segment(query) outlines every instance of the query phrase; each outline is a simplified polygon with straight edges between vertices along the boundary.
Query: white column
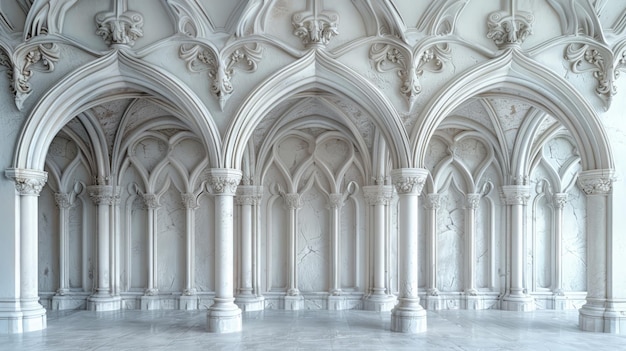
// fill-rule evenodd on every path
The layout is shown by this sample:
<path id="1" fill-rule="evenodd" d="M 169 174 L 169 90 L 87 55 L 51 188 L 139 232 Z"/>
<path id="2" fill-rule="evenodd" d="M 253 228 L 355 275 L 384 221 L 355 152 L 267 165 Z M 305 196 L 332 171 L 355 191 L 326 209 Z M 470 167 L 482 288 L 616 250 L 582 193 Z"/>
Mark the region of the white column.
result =
<path id="1" fill-rule="evenodd" d="M 419 303 L 418 286 L 418 199 L 428 175 L 427 169 L 411 168 L 403 168 L 391 170 L 392 181 L 399 196 L 398 210 L 399 254 L 399 290 L 398 303 L 391 312 L 391 330 L 396 332 L 411 333 L 422 332 L 426 330 L 426 312 Z"/>
<path id="2" fill-rule="evenodd" d="M 465 228 L 466 232 L 465 235 L 466 243 L 465 241 L 466 249 L 466 277 L 467 275 L 465 293 L 471 296 L 476 296 L 477 292 L 475 280 L 476 260 L 475 245 L 476 237 L 476 212 L 480 202 L 481 194 L 474 193 L 466 194 L 466 209 Z"/>
<path id="3" fill-rule="evenodd" d="M 185 282 L 185 287 L 179 302 L 179 308 L 182 310 L 196 310 L 198 307 L 198 298 L 196 294 L 196 290 L 194 285 L 195 281 L 195 212 L 198 207 L 197 195 L 193 193 L 181 193 L 181 203 L 185 209 L 186 221 L 186 232 L 185 234 L 186 246 Z"/>
<path id="4" fill-rule="evenodd" d="M 157 258 L 158 248 L 157 234 L 158 226 L 158 215 L 157 211 L 160 206 L 159 200 L 157 194 L 142 194 L 144 205 L 148 212 L 148 231 L 147 235 L 148 239 L 147 246 L 147 266 L 148 270 L 147 279 L 147 286 L 143 296 L 141 298 L 141 309 L 148 310 L 160 309 L 160 306 L 157 276 L 158 276 L 158 256 Z"/>
<path id="5" fill-rule="evenodd" d="M 66 193 L 54 193 L 55 201 L 60 212 L 59 213 L 59 277 L 60 283 L 56 295 L 63 296 L 69 292 L 69 230 L 68 226 L 69 222 L 69 210 L 73 204 L 73 199 L 72 194 Z"/>
<path id="6" fill-rule="evenodd" d="M 436 193 L 432 193 L 425 196 L 425 202 L 424 206 L 427 211 L 427 239 L 426 241 L 428 246 L 426 251 L 427 255 L 427 294 L 425 299 L 426 303 L 426 309 L 434 310 L 443 309 L 444 307 L 443 303 L 444 301 L 439 298 L 439 292 L 437 288 L 437 211 L 440 207 L 440 195 Z"/>
<path id="7" fill-rule="evenodd" d="M 342 296 L 341 285 L 340 245 L 341 223 L 341 210 L 344 204 L 344 195 L 340 193 L 331 193 L 329 196 L 329 209 L 331 217 L 330 232 L 331 263 L 330 266 L 331 270 L 330 283 L 330 288 L 328 300 L 328 310 L 342 310 L 346 308 L 345 300 L 345 296 Z"/>
<path id="8" fill-rule="evenodd" d="M 239 332 L 242 328 L 241 311 L 234 301 L 234 273 L 233 269 L 234 261 L 233 201 L 237 188 L 242 176 L 241 171 L 233 169 L 211 169 L 209 175 L 209 183 L 212 193 L 215 197 L 215 288 L 215 296 L 213 305 L 208 310 L 207 316 L 208 332 L 220 333 Z"/>
<path id="9" fill-rule="evenodd" d="M 525 208 L 530 195 L 529 187 L 525 185 L 507 185 L 502 187 L 502 193 L 508 207 L 510 207 L 510 222 L 508 226 L 511 240 L 511 277 L 509 290 L 503 298 L 502 305 L 502 309 L 514 311 L 530 311 L 536 309 L 533 298 L 525 294 L 524 289 L 523 282 L 524 254 L 523 250 L 524 246 L 525 220 Z"/>
<path id="10" fill-rule="evenodd" d="M 98 311 L 106 311 L 117 310 L 121 308 L 120 298 L 112 295 L 110 284 L 110 274 L 111 270 L 110 261 L 110 221 L 111 207 L 115 200 L 112 186 L 108 185 L 92 185 L 87 188 L 90 197 L 96 206 L 96 214 L 97 228 L 96 232 L 97 252 L 97 284 L 95 292 L 88 299 L 88 309 Z"/>
<path id="11" fill-rule="evenodd" d="M 618 220 L 611 217 L 616 213 L 612 211 L 614 176 L 613 170 L 592 170 L 580 172 L 578 180 L 578 184 L 586 195 L 587 205 L 586 221 L 587 227 L 587 293 L 586 302 L 579 311 L 579 326 L 581 330 L 599 332 L 622 334 L 626 333 L 626 291 L 622 288 L 625 271 L 623 259 L 624 254 L 620 247 L 624 247 L 622 228 L 616 233 L 612 222 Z"/>
<path id="12" fill-rule="evenodd" d="M 46 329 L 46 311 L 39 302 L 38 289 L 38 197 L 47 180 L 47 173 L 42 171 L 23 169 L 7 169 L 5 175 L 14 180 L 17 193 L 19 197 L 19 225 L 18 229 L 19 242 L 16 246 L 19 250 L 19 266 L 17 260 L 15 269 L 19 269 L 19 291 L 14 298 L 19 299 L 19 303 L 14 303 L 18 301 L 2 301 L 0 312 L 0 325 L 7 328 L 2 332 L 13 333 L 19 333 Z M 11 267 L 6 267 L 2 269 L 11 269 Z"/>
<path id="13" fill-rule="evenodd" d="M 237 188 L 237 195 L 235 198 L 235 204 L 240 207 L 241 244 L 240 273 L 239 292 L 235 301 L 238 306 L 244 311 L 254 311 L 263 310 L 264 306 L 264 297 L 254 294 L 254 269 L 255 265 L 253 263 L 255 258 L 253 240 L 256 234 L 253 213 L 258 205 L 262 195 L 262 187 L 250 185 L 242 185 Z"/>
<path id="14" fill-rule="evenodd" d="M 296 258 L 297 252 L 297 221 L 298 211 L 302 205 L 300 194 L 294 193 L 286 193 L 282 195 L 289 212 L 289 216 L 288 261 L 288 285 L 287 294 L 284 298 L 284 308 L 288 310 L 298 310 L 303 308 L 303 298 L 300 294 L 297 282 L 297 262 Z"/>
<path id="15" fill-rule="evenodd" d="M 393 194 L 393 190 L 392 186 L 380 185 L 364 186 L 363 188 L 365 199 L 369 206 L 371 206 L 373 214 L 373 228 L 370 228 L 370 235 L 373 251 L 373 283 L 370 289 L 370 294 L 366 298 L 364 306 L 366 310 L 383 311 L 389 311 L 394 306 L 396 299 L 386 288 L 385 279 L 386 270 L 385 259 L 387 255 L 385 248 L 385 237 L 388 219 L 386 215 L 386 207 L 390 204 Z"/>
<path id="16" fill-rule="evenodd" d="M 563 216 L 563 210 L 568 200 L 568 193 L 557 193 L 553 195 L 554 221 L 554 262 L 553 293 L 558 296 L 564 296 L 562 276 L 562 256 Z"/>

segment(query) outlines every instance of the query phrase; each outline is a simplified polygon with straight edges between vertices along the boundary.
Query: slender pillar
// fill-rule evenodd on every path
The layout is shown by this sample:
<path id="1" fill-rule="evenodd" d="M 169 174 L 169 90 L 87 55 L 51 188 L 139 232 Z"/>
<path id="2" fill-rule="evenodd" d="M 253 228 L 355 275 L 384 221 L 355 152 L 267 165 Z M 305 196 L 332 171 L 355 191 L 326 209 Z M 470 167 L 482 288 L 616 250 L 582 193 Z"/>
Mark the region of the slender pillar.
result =
<path id="1" fill-rule="evenodd" d="M 428 246 L 426 251 L 427 255 L 427 292 L 425 300 L 426 309 L 431 310 L 445 309 L 444 301 L 440 298 L 438 289 L 437 288 L 437 212 L 440 207 L 440 195 L 436 193 L 432 193 L 425 196 L 425 202 L 424 206 L 427 211 L 427 239 L 426 241 Z"/>
<path id="2" fill-rule="evenodd" d="M 288 259 L 288 285 L 287 294 L 284 298 L 284 308 L 288 310 L 298 310 L 303 308 L 303 299 L 298 288 L 297 279 L 297 262 L 296 258 L 297 248 L 297 221 L 298 211 L 302 205 L 300 194 L 294 193 L 287 193 L 282 195 L 289 212 L 289 229 L 288 248 L 289 252 Z"/>
<path id="3" fill-rule="evenodd" d="M 17 275 L 14 298 L 0 299 L 0 324 L 2 333 L 20 333 L 46 329 L 46 311 L 39 302 L 38 289 L 38 197 L 47 180 L 47 173 L 42 171 L 25 169 L 7 169 L 5 175 L 14 180 L 17 195 L 16 204 L 20 209 L 16 209 L 19 219 L 16 229 L 16 241 L 15 249 L 19 251 L 19 259 L 15 260 Z M 3 269 L 11 269 L 11 267 L 4 267 Z"/>
<path id="4" fill-rule="evenodd" d="M 329 209 L 331 216 L 330 238 L 331 256 L 331 262 L 330 266 L 331 270 L 330 279 L 330 295 L 328 298 L 328 310 L 342 310 L 346 308 L 345 301 L 345 296 L 342 296 L 341 285 L 341 280 L 340 247 L 341 221 L 341 209 L 344 204 L 344 195 L 340 193 L 329 194 Z"/>
<path id="5" fill-rule="evenodd" d="M 108 185 L 92 185 L 87 188 L 90 197 L 96 206 L 96 213 L 97 229 L 96 233 L 97 251 L 97 284 L 95 292 L 88 299 L 88 306 L 89 310 L 102 311 L 120 310 L 121 306 L 121 298 L 113 296 L 110 284 L 110 274 L 111 270 L 110 259 L 110 220 L 111 208 L 115 200 L 112 186 Z"/>
<path id="6" fill-rule="evenodd" d="M 399 196 L 398 208 L 399 232 L 399 290 L 398 303 L 391 312 L 391 330 L 395 332 L 410 333 L 422 332 L 426 330 L 426 312 L 419 303 L 418 286 L 418 199 L 428 175 L 427 169 L 411 168 L 391 170 L 392 181 Z"/>
<path id="7" fill-rule="evenodd" d="M 534 299 L 524 293 L 523 280 L 524 254 L 523 249 L 524 245 L 525 221 L 525 208 L 530 195 L 529 187 L 525 185 L 508 185 L 501 188 L 507 205 L 510 209 L 509 226 L 509 230 L 511 241 L 511 277 L 509 290 L 502 300 L 502 309 L 514 311 L 530 311 L 535 309 Z"/>
<path id="8" fill-rule="evenodd" d="M 157 231 L 158 225 L 158 215 L 157 211 L 160 206 L 158 196 L 154 194 L 143 194 L 144 205 L 148 212 L 148 226 L 147 261 L 148 274 L 147 281 L 147 287 L 141 299 L 141 309 L 148 310 L 160 309 L 160 304 L 157 278 L 158 272 L 158 259 L 157 255 L 158 251 Z"/>
<path id="9" fill-rule="evenodd" d="M 466 299 L 466 309 L 483 309 L 482 299 L 478 295 L 478 291 L 476 287 L 476 274 L 475 276 L 476 267 L 476 214 L 481 198 L 481 194 L 475 193 L 466 194 L 465 223 L 465 244 L 466 252 L 466 285 L 465 289 Z"/>
<path id="10" fill-rule="evenodd" d="M 392 186 L 381 185 L 363 186 L 365 198 L 373 214 L 373 228 L 370 228 L 370 235 L 373 251 L 373 283 L 370 289 L 370 294 L 366 298 L 364 306 L 366 310 L 383 311 L 388 311 L 392 309 L 397 299 L 387 290 L 385 280 L 386 270 L 385 259 L 387 255 L 385 248 L 385 244 L 386 224 L 388 220 L 386 213 L 386 207 L 390 204 L 393 194 L 393 190 Z"/>
<path id="11" fill-rule="evenodd" d="M 220 333 L 240 332 L 242 328 L 241 310 L 234 302 L 234 243 L 233 220 L 233 198 L 236 194 L 237 187 L 242 177 L 241 171 L 233 169 L 211 169 L 209 175 L 209 183 L 212 193 L 215 197 L 215 287 L 215 296 L 213 305 L 209 309 L 207 315 L 208 332 Z"/>
<path id="12" fill-rule="evenodd" d="M 255 210 L 262 196 L 262 187 L 250 185 L 242 185 L 237 188 L 237 195 L 235 198 L 235 204 L 240 207 L 241 243 L 240 274 L 239 291 L 235 301 L 238 306 L 244 311 L 254 311 L 263 310 L 264 306 L 264 297 L 255 295 L 254 288 L 254 270 L 255 266 L 253 263 L 255 258 L 253 240 L 256 234 L 253 211 Z"/>
<path id="13" fill-rule="evenodd" d="M 195 280 L 195 212 L 198 207 L 197 195 L 193 193 L 181 193 L 181 203 L 185 209 L 186 221 L 186 233 L 185 237 L 186 243 L 185 249 L 186 254 L 185 275 L 185 287 L 179 302 L 179 308 L 182 310 L 196 310 L 198 307 L 198 298 L 194 284 Z"/>
<path id="14" fill-rule="evenodd" d="M 74 309 L 80 307 L 73 303 L 75 299 L 66 295 L 70 292 L 69 279 L 69 225 L 70 209 L 73 205 L 75 197 L 73 193 L 55 193 L 55 201 L 59 210 L 59 288 L 52 300 L 52 309 L 57 310 Z"/>
<path id="15" fill-rule="evenodd" d="M 553 285 L 553 292 L 555 296 L 563 298 L 564 294 L 562 276 L 562 256 L 563 216 L 563 210 L 568 200 L 568 193 L 557 193 L 553 195 L 554 221 L 554 249 L 553 256 L 554 254 Z M 555 309 L 564 309 L 566 306 L 559 306 L 555 305 Z"/>
<path id="16" fill-rule="evenodd" d="M 587 293 L 586 302 L 579 311 L 579 326 L 581 330 L 619 334 L 626 334 L 626 289 L 623 282 L 625 272 L 624 252 L 620 248 L 625 247 L 622 230 L 619 225 L 617 229 L 614 222 L 623 223 L 621 218 L 616 218 L 613 209 L 615 178 L 613 170 L 593 170 L 580 172 L 578 180 L 578 185 L 586 195 L 587 205 L 586 219 L 587 227 Z M 624 193 L 623 184 L 616 184 L 622 187 L 622 194 Z"/>

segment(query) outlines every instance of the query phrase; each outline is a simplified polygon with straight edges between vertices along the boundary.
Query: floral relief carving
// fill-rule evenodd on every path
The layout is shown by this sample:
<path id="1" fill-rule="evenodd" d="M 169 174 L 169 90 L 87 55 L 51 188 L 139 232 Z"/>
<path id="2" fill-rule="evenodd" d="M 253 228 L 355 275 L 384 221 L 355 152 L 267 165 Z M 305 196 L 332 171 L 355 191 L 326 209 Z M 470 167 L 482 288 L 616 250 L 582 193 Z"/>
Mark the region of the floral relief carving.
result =
<path id="1" fill-rule="evenodd" d="M 521 45 L 527 37 L 532 34 L 532 25 L 534 21 L 534 17 L 531 13 L 523 11 L 515 11 L 513 15 L 506 11 L 498 11 L 490 14 L 488 21 L 488 29 L 487 38 L 492 39 L 498 48 L 501 49 L 514 45 Z"/>
<path id="2" fill-rule="evenodd" d="M 506 186 L 502 186 L 502 195 L 504 200 L 507 205 L 526 205 L 530 197 L 530 190 L 528 186 L 518 185 L 510 185 Z"/>
<path id="3" fill-rule="evenodd" d="M 96 34 L 102 37 L 105 42 L 109 45 L 124 45 L 133 46 L 138 38 L 143 37 L 143 16 L 138 12 L 127 10 L 126 0 L 116 0 L 113 12 L 101 12 L 95 15 L 96 26 L 97 26 Z"/>
<path id="4" fill-rule="evenodd" d="M 32 87 L 29 81 L 35 70 L 45 71 L 50 72 L 54 70 L 55 64 L 60 58 L 60 51 L 58 46 L 53 43 L 47 44 L 41 43 L 33 46 L 26 47 L 22 50 L 17 52 L 11 75 L 11 88 L 12 92 L 15 96 L 15 102 L 18 109 L 21 110 L 26 99 L 32 91 Z"/>
<path id="5" fill-rule="evenodd" d="M 206 71 L 211 81 L 210 91 L 218 100 L 222 109 L 223 109 L 226 102 L 234 90 L 232 83 L 232 78 L 237 67 L 245 71 L 250 72 L 255 72 L 261 59 L 263 50 L 261 45 L 255 44 L 253 45 L 242 45 L 235 48 L 224 55 L 212 47 L 201 45 L 185 46 L 181 46 L 179 50 L 179 55 L 187 64 L 187 68 L 192 72 L 202 72 Z"/>
<path id="6" fill-rule="evenodd" d="M 394 180 L 394 185 L 398 194 L 404 194 L 417 193 L 421 192 L 425 182 L 425 178 L 419 177 L 399 177 Z"/>
<path id="7" fill-rule="evenodd" d="M 441 199 L 440 194 L 434 193 L 430 193 L 432 194 L 428 194 L 425 196 L 424 207 L 427 209 L 436 210 L 440 208 L 441 204 Z"/>
<path id="8" fill-rule="evenodd" d="M 210 175 L 209 178 L 209 185 L 211 188 L 213 194 L 218 194 L 233 195 L 236 193 L 237 187 L 240 181 L 239 177 L 220 176 Z"/>
<path id="9" fill-rule="evenodd" d="M 74 201 L 75 199 L 74 194 L 68 193 L 55 193 L 54 195 L 55 201 L 58 207 L 62 209 L 68 209 L 73 206 Z"/>
<path id="10" fill-rule="evenodd" d="M 368 186 L 364 187 L 364 196 L 367 204 L 372 206 L 381 205 L 389 205 L 393 197 L 393 189 L 391 186 L 377 185 L 375 186 Z"/>
<path id="11" fill-rule="evenodd" d="M 578 184 L 581 190 L 587 195 L 608 195 L 612 190 L 612 185 L 614 181 L 614 178 L 610 176 L 596 175 L 598 176 L 590 175 L 581 175 L 578 179 Z"/>
<path id="12" fill-rule="evenodd" d="M 294 35 L 300 38 L 303 44 L 308 47 L 312 45 L 323 46 L 327 45 L 331 39 L 339 34 L 337 26 L 338 26 L 339 14 L 333 11 L 324 10 L 323 0 L 307 0 L 307 10 L 297 13 L 292 16 L 292 24 L 294 28 Z"/>
<path id="13" fill-rule="evenodd" d="M 480 204 L 481 194 L 475 193 L 471 193 L 466 195 L 466 207 L 467 209 L 476 210 Z"/>
<path id="14" fill-rule="evenodd" d="M 108 185 L 94 185 L 87 187 L 89 197 L 91 198 L 95 205 L 99 206 L 102 205 L 106 205 L 111 206 L 117 204 L 119 201 L 119 194 L 115 194 L 113 191 L 113 187 Z"/>
<path id="15" fill-rule="evenodd" d="M 425 49 L 413 52 L 403 47 L 397 45 L 385 43 L 378 43 L 371 46 L 369 56 L 378 72 L 384 72 L 395 70 L 402 81 L 400 91 L 409 103 L 411 107 L 416 98 L 422 91 L 422 86 L 420 80 L 425 71 L 437 73 L 442 71 L 445 63 L 451 58 L 451 52 L 449 46 L 445 44 L 434 44 Z"/>

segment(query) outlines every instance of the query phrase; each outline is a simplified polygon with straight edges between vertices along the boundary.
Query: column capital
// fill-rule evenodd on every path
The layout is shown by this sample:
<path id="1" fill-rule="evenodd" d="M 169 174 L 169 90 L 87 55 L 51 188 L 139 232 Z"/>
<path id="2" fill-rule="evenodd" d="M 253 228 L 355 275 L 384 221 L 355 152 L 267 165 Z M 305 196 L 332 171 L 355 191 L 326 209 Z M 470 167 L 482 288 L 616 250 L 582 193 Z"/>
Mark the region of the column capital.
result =
<path id="1" fill-rule="evenodd" d="M 569 194 L 567 193 L 556 193 L 554 194 L 553 195 L 553 206 L 558 209 L 562 209 L 565 206 L 569 199 Z"/>
<path id="2" fill-rule="evenodd" d="M 469 193 L 465 195 L 466 204 L 466 208 L 474 210 L 478 208 L 480 202 L 481 196 L 482 198 L 481 194 L 477 193 Z"/>
<path id="3" fill-rule="evenodd" d="M 425 183 L 429 172 L 427 169 L 417 168 L 401 168 L 399 169 L 395 169 L 390 172 L 391 174 L 392 182 L 395 187 L 397 192 L 399 195 L 408 194 L 419 195 L 421 192 Z"/>
<path id="4" fill-rule="evenodd" d="M 242 177 L 242 172 L 236 169 L 220 168 L 211 168 L 208 173 L 208 183 L 211 188 L 211 192 L 215 195 L 220 195 L 235 196 L 237 188 Z"/>
<path id="5" fill-rule="evenodd" d="M 440 194 L 436 193 L 429 193 L 431 194 L 426 194 L 424 198 L 425 199 L 424 204 L 424 208 L 433 210 L 432 209 L 436 210 L 440 208 L 441 204 L 441 198 Z"/>
<path id="6" fill-rule="evenodd" d="M 235 205 L 257 205 L 259 204 L 263 194 L 263 186 L 245 185 L 241 185 L 237 187 L 235 201 Z"/>
<path id="7" fill-rule="evenodd" d="M 372 205 L 389 205 L 393 197 L 393 187 L 390 185 L 373 185 L 369 186 L 363 186 L 363 193 L 367 204 Z"/>
<path id="8" fill-rule="evenodd" d="M 283 193 L 282 196 L 286 204 L 289 209 L 298 209 L 302 207 L 302 203 L 300 194 L 296 193 Z"/>
<path id="9" fill-rule="evenodd" d="M 192 193 L 181 193 L 181 202 L 184 208 L 187 209 L 196 209 L 199 207 L 198 204 L 198 200 L 196 194 Z"/>
<path id="10" fill-rule="evenodd" d="M 587 195 L 609 195 L 612 191 L 612 185 L 615 180 L 614 170 L 610 169 L 604 170 L 597 170 L 581 171 L 578 176 L 578 185 L 583 192 Z"/>
<path id="11" fill-rule="evenodd" d="M 501 194 L 504 200 L 507 205 L 526 205 L 530 197 L 530 190 L 529 186 L 525 185 L 503 185 L 501 188 Z"/>
<path id="12" fill-rule="evenodd" d="M 54 195 L 55 201 L 57 205 L 60 209 L 68 209 L 72 206 L 74 202 L 74 198 L 73 194 L 69 193 L 55 193 Z"/>
<path id="13" fill-rule="evenodd" d="M 144 205 L 146 209 L 155 209 L 159 207 L 160 207 L 159 199 L 157 195 L 155 194 L 151 194 L 147 193 L 145 194 L 141 194 L 142 197 L 144 201 Z"/>
<path id="14" fill-rule="evenodd" d="M 338 193 L 333 193 L 329 194 L 329 199 L 328 204 L 330 209 L 335 209 L 343 207 L 344 201 L 344 194 Z"/>
<path id="15" fill-rule="evenodd" d="M 14 180 L 16 189 L 20 195 L 33 195 L 38 196 L 46 183 L 48 176 L 47 172 L 31 169 L 10 168 L 10 169 L 5 170 L 5 176 Z"/>
<path id="16" fill-rule="evenodd" d="M 119 199 L 119 194 L 115 194 L 113 190 L 113 186 L 109 185 L 92 185 L 87 187 L 87 191 L 89 196 L 96 205 L 107 205 L 111 206 L 117 203 Z"/>

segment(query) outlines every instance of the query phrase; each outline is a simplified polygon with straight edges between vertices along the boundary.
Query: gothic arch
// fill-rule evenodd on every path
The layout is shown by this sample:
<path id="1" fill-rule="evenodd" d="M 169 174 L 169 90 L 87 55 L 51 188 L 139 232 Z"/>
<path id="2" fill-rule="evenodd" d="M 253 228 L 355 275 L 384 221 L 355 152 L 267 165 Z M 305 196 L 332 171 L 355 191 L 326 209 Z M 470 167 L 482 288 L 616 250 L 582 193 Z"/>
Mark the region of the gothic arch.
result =
<path id="1" fill-rule="evenodd" d="M 402 168 L 411 166 L 408 137 L 404 126 L 391 102 L 385 97 L 369 82 L 361 77 L 354 71 L 333 59 L 321 51 L 313 50 L 293 64 L 280 71 L 268 79 L 249 96 L 237 113 L 229 127 L 224 140 L 223 149 L 225 164 L 227 168 L 239 168 L 245 153 L 246 146 L 258 124 L 274 106 L 299 93 L 315 89 L 338 95 L 350 99 L 370 112 L 374 123 L 383 135 L 389 147 L 391 157 L 394 168 Z"/>
<path id="2" fill-rule="evenodd" d="M 96 105 L 121 98 L 152 96 L 164 101 L 164 106 L 174 114 L 184 118 L 189 118 L 189 122 L 198 132 L 206 145 L 210 161 L 215 167 L 221 163 L 219 131 L 215 125 L 208 110 L 196 95 L 178 79 L 158 68 L 136 59 L 122 51 L 115 51 L 75 71 L 60 82 L 45 95 L 41 99 L 34 108 L 21 132 L 14 156 L 13 167 L 27 169 L 43 169 L 48 148 L 55 135 L 73 118 L 80 113 Z"/>
<path id="3" fill-rule="evenodd" d="M 418 119 L 420 121 L 412 131 L 410 140 L 413 161 L 417 167 L 423 165 L 429 141 L 437 128 L 447 116 L 469 98 L 498 89 L 505 89 L 516 93 L 514 97 L 528 102 L 549 113 L 563 124 L 573 136 L 580 152 L 583 170 L 606 169 L 614 169 L 614 164 L 609 141 L 596 113 L 586 100 L 568 83 L 561 78 L 538 64 L 515 49 L 508 49 L 502 56 L 486 63 L 476 66 L 442 88 L 441 93 L 425 107 Z M 524 168 L 524 165 L 511 165 L 512 170 Z M 524 160 L 528 157 L 519 157 L 518 160 Z M 530 152 L 530 146 L 524 149 Z"/>

